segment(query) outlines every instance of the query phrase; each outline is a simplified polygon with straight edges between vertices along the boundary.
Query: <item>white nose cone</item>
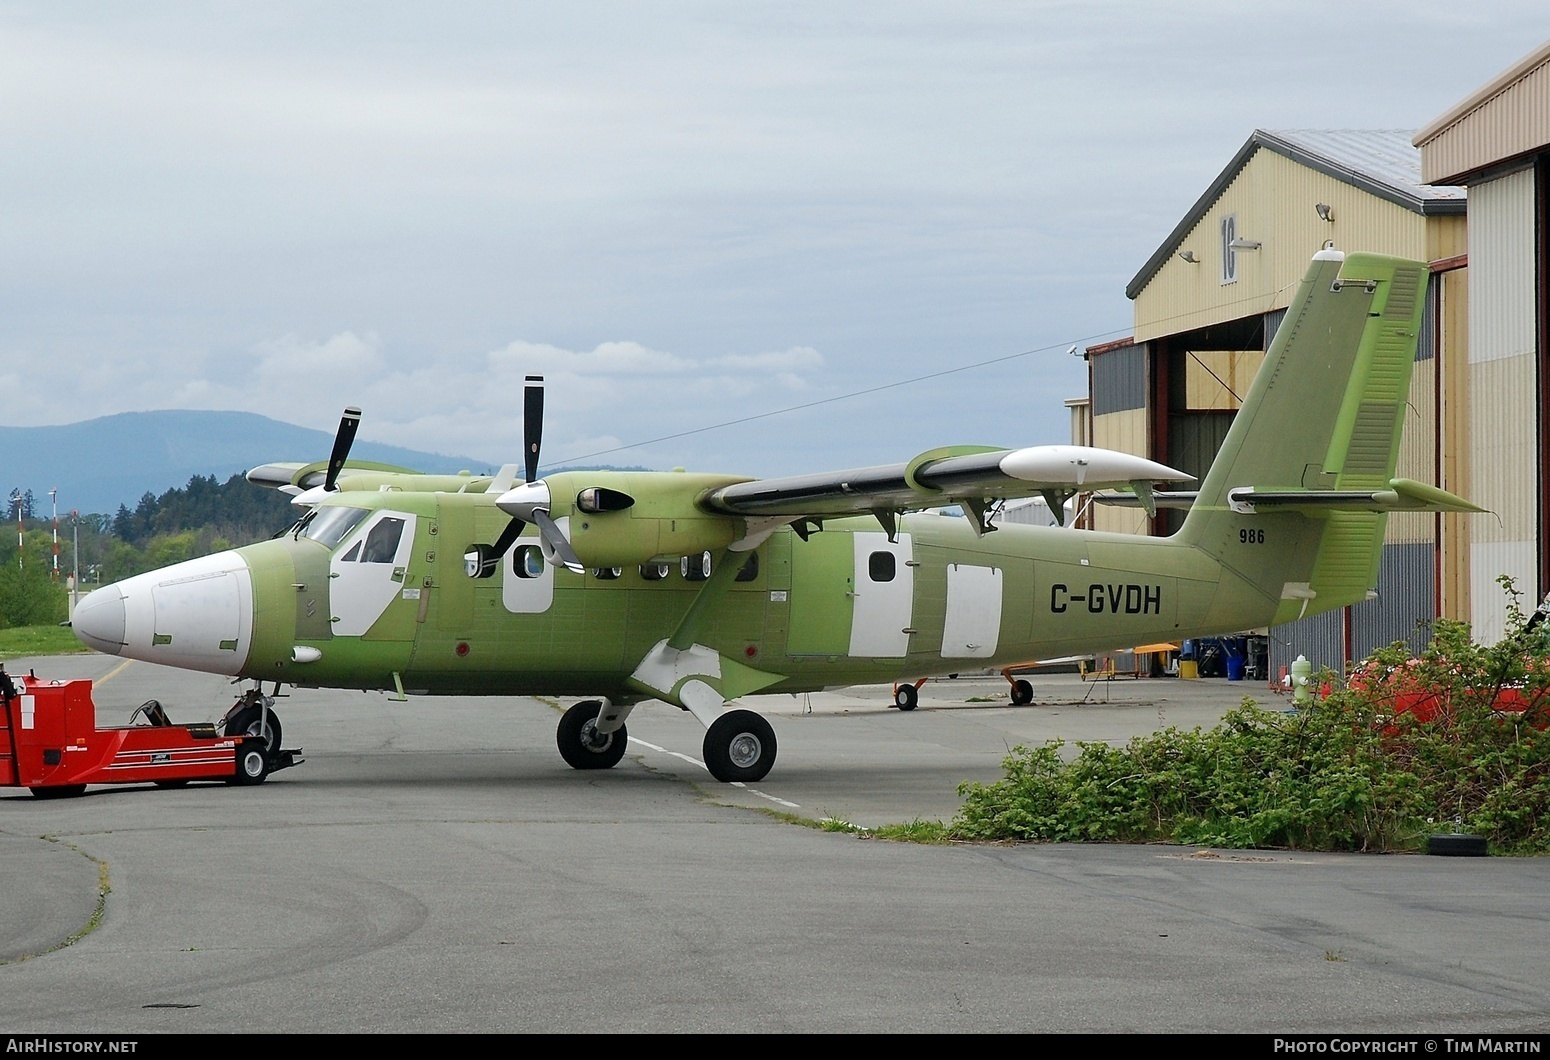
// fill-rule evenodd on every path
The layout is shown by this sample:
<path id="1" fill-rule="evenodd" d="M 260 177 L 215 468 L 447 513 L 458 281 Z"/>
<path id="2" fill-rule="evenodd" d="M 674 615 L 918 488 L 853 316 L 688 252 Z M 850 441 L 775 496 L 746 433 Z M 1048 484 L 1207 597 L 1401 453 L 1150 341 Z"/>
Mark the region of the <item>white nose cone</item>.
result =
<path id="1" fill-rule="evenodd" d="M 92 592 L 78 604 L 72 624 L 77 637 L 88 646 L 106 653 L 198 671 L 234 675 L 240 672 L 251 648 L 253 617 L 253 589 L 250 569 L 239 553 L 228 551 L 142 574 Z"/>
<path id="2" fill-rule="evenodd" d="M 118 585 L 114 584 L 94 590 L 77 603 L 71 622 L 73 632 L 82 643 L 96 651 L 115 655 L 119 654 L 125 643 L 126 611 L 124 599 Z"/>

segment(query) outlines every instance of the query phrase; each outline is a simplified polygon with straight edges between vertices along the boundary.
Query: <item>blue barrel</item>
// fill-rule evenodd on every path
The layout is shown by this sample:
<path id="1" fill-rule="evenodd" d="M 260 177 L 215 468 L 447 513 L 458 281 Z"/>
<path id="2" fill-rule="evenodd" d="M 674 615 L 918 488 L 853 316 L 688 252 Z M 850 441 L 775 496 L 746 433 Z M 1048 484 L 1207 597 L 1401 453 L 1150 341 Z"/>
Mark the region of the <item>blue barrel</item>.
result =
<path id="1" fill-rule="evenodd" d="M 1240 681 L 1244 679 L 1246 661 L 1244 656 L 1230 653 L 1226 657 L 1226 676 L 1228 681 Z"/>

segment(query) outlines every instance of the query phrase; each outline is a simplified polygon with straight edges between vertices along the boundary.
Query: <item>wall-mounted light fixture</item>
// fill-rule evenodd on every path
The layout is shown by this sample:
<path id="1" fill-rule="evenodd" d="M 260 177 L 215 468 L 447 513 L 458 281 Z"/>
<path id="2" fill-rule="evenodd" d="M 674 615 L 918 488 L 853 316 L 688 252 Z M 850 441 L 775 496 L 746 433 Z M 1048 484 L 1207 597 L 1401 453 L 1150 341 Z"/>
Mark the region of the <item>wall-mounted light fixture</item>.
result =
<path id="1" fill-rule="evenodd" d="M 1195 264 L 1199 263 L 1200 259 L 1190 250 L 1179 251 L 1178 257 L 1186 263 Z"/>
<path id="2" fill-rule="evenodd" d="M 1321 221 L 1332 223 L 1334 219 L 1331 205 L 1323 203 L 1316 203 L 1315 208 L 1316 212 Z"/>
<path id="3" fill-rule="evenodd" d="M 1229 247 L 1235 250 L 1256 250 L 1260 249 L 1262 245 L 1260 241 L 1251 240 L 1240 238 L 1234 238 L 1228 243 Z"/>

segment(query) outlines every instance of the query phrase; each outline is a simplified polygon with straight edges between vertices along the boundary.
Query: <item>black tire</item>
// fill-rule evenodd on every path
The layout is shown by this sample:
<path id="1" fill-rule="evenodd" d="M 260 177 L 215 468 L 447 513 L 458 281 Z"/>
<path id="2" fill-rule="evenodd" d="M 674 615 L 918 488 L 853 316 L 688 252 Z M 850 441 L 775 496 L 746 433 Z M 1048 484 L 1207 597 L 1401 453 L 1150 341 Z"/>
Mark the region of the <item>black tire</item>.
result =
<path id="1" fill-rule="evenodd" d="M 611 768 L 621 760 L 627 748 L 628 738 L 625 725 L 597 740 L 595 721 L 602 708 L 601 701 L 581 701 L 568 709 L 558 724 L 556 736 L 558 748 L 563 759 L 573 768 L 582 770 Z"/>
<path id="2" fill-rule="evenodd" d="M 903 711 L 914 710 L 918 703 L 918 688 L 913 684 L 903 684 L 895 687 L 894 694 L 894 706 Z"/>
<path id="3" fill-rule="evenodd" d="M 256 705 L 245 706 L 229 719 L 223 731 L 224 736 L 259 736 L 266 720 L 263 716 L 266 712 Z M 269 732 L 269 739 L 267 749 L 270 756 L 275 755 L 280 750 L 282 735 L 282 727 L 278 717 L 271 709 L 267 714 L 267 725 Z"/>
<path id="4" fill-rule="evenodd" d="M 763 779 L 771 769 L 776 756 L 776 738 L 772 727 L 762 716 L 752 711 L 739 709 L 730 711 L 717 718 L 707 730 L 703 745 L 705 764 L 715 779 L 729 783 L 737 782 L 748 783 Z"/>
<path id="5" fill-rule="evenodd" d="M 1471 856 L 1482 857 L 1487 855 L 1487 841 L 1483 836 L 1456 833 L 1432 835 L 1428 837 L 1426 852 L 1431 855 L 1452 856 Z"/>
<path id="6" fill-rule="evenodd" d="M 239 786 L 250 786 L 263 783 L 270 771 L 271 761 L 260 738 L 241 741 L 236 753 L 235 772 L 229 783 Z"/>
<path id="7" fill-rule="evenodd" d="M 1011 703 L 1015 705 L 1026 705 L 1032 702 L 1034 695 L 1031 683 L 1023 679 L 1012 681 L 1010 697 Z"/>
<path id="8" fill-rule="evenodd" d="M 33 787 L 29 790 L 36 799 L 53 799 L 72 798 L 82 795 L 86 789 L 85 783 L 75 785 L 65 785 L 50 787 Z"/>

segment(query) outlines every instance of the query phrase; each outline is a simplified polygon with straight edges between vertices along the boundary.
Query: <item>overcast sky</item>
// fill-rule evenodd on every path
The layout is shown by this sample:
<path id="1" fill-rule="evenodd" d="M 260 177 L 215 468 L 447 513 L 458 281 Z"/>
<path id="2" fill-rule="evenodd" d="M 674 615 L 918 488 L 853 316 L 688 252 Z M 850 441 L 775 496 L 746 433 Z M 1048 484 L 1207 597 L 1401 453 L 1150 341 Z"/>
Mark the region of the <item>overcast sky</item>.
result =
<path id="1" fill-rule="evenodd" d="M 1068 441 L 1065 398 L 1086 394 L 1085 366 L 1065 350 L 1130 334 L 1125 285 L 1255 128 L 1421 128 L 1550 38 L 1545 2 L 1255 2 L 765 3 L 0 3 L 0 424 L 26 427 L 157 408 L 237 409 L 331 432 L 347 403 L 364 407 L 361 437 L 498 463 L 519 459 L 522 376 L 547 375 L 546 466 L 573 460 L 770 475 L 897 461 L 942 443 L 1017 445 Z"/>

